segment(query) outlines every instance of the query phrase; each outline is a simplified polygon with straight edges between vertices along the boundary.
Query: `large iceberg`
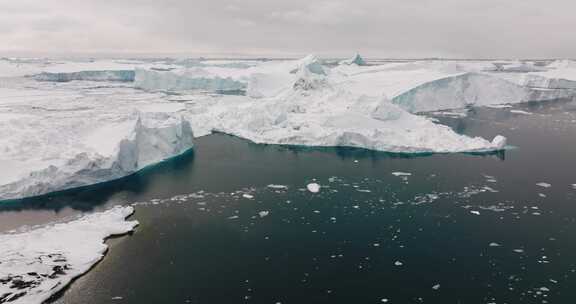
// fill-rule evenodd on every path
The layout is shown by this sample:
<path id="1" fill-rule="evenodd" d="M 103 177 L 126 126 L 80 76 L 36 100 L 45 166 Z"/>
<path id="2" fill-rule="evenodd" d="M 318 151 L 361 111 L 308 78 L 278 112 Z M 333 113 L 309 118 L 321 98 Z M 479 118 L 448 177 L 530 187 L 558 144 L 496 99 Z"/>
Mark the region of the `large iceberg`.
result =
<path id="1" fill-rule="evenodd" d="M 11 199 L 37 195 L 113 180 L 133 173 L 147 166 L 181 154 L 193 147 L 193 133 L 188 120 L 183 120 L 178 112 L 184 109 L 183 105 L 160 100 L 157 95 L 139 92 L 132 89 L 119 87 L 93 88 L 89 85 L 85 87 L 70 84 L 55 88 L 48 84 L 38 83 L 35 89 L 29 89 L 30 81 L 23 80 L 22 84 L 13 84 L 11 88 L 0 88 L 0 100 L 3 110 L 0 114 L 0 164 L 3 169 L 0 173 L 0 199 Z"/>
<path id="2" fill-rule="evenodd" d="M 85 273 L 103 257 L 108 247 L 103 241 L 110 236 L 124 234 L 132 230 L 138 225 L 137 221 L 124 220 L 134 212 L 133 207 L 116 207 L 104 212 L 91 214 L 73 221 L 54 224 L 25 231 L 4 234 L 0 234 L 0 291 L 0 303 L 24 304 L 29 303 L 43 303 L 53 295 L 64 289 L 73 279 Z"/>
<path id="3" fill-rule="evenodd" d="M 456 109 L 468 106 L 482 106 L 498 104 L 508 104 L 532 101 L 539 101 L 552 100 L 569 97 L 573 96 L 573 92 L 569 92 L 561 90 L 535 89 L 519 85 L 501 78 L 486 74 L 472 72 L 444 78 L 428 82 L 413 88 L 393 98 L 393 102 L 397 104 L 411 112 L 424 112 L 448 109 Z"/>
<path id="4" fill-rule="evenodd" d="M 503 149 L 506 142 L 501 135 L 491 142 L 480 138 L 473 138 L 457 134 L 448 127 L 436 124 L 427 118 L 412 114 L 392 103 L 384 97 L 375 97 L 353 93 L 338 86 L 323 69 L 320 69 L 316 60 L 309 58 L 299 65 L 290 73 L 296 76 L 291 85 L 274 96 L 258 99 L 245 98 L 243 102 L 231 103 L 224 99 L 216 104 L 211 104 L 203 111 L 197 111 L 198 115 L 191 114 L 194 120 L 212 122 L 214 130 L 244 138 L 257 143 L 315 146 L 336 146 L 357 147 L 382 151 L 411 153 L 430 152 L 440 152 L 490 151 Z"/>

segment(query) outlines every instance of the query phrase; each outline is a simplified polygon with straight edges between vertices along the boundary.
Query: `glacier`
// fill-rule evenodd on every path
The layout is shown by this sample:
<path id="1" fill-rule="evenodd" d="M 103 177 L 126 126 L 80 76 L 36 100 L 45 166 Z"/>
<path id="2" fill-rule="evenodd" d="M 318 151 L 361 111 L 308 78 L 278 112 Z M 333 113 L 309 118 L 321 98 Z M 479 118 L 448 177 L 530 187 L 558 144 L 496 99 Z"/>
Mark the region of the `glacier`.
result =
<path id="1" fill-rule="evenodd" d="M 134 211 L 133 207 L 115 207 L 106 211 L 89 214 L 74 220 L 0 234 L 0 297 L 0 303 L 24 304 L 29 303 L 43 303 L 53 295 L 64 289 L 72 280 L 88 271 L 95 264 L 102 259 L 108 248 L 104 241 L 110 236 L 124 234 L 131 231 L 138 225 L 138 221 L 125 221 Z"/>

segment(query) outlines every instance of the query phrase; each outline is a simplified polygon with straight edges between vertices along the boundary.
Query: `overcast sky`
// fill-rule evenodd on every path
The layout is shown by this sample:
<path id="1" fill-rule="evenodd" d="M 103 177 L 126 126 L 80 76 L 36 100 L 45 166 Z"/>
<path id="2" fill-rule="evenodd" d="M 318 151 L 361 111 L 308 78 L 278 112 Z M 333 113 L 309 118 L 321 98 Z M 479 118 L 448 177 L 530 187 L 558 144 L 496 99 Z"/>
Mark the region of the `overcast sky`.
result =
<path id="1" fill-rule="evenodd" d="M 0 0 L 0 54 L 20 55 L 47 54 L 164 54 L 232 56 L 296 56 L 313 53 L 323 56 L 347 56 L 357 51 L 368 57 L 422 57 L 513 58 L 576 57 L 576 0 L 288 0 Z"/>

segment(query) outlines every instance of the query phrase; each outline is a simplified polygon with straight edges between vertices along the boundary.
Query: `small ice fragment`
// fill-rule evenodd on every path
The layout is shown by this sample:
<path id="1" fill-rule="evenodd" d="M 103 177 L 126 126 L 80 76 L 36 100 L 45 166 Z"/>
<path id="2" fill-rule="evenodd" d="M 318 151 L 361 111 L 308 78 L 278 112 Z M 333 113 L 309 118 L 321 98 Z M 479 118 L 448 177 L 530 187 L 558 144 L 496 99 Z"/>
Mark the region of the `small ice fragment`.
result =
<path id="1" fill-rule="evenodd" d="M 478 211 L 473 211 L 475 210 L 469 212 L 476 215 L 480 215 L 480 212 Z"/>
<path id="2" fill-rule="evenodd" d="M 387 303 L 388 301 L 388 299 L 384 298 L 382 298 L 381 301 L 383 303 Z"/>
<path id="3" fill-rule="evenodd" d="M 488 245 L 491 247 L 500 247 L 501 245 L 497 243 L 493 242 Z"/>
<path id="4" fill-rule="evenodd" d="M 576 184 L 573 184 L 571 185 L 573 189 L 576 189 Z"/>
<path id="5" fill-rule="evenodd" d="M 511 113 L 519 114 L 528 115 L 532 115 L 533 113 L 525 111 L 519 110 L 510 110 Z"/>
<path id="6" fill-rule="evenodd" d="M 547 197 L 545 194 L 541 193 L 537 194 L 540 195 L 538 196 L 544 198 Z"/>
<path id="7" fill-rule="evenodd" d="M 262 218 L 269 215 L 269 211 L 261 211 L 258 213 L 261 218 Z"/>
<path id="8" fill-rule="evenodd" d="M 249 194 L 243 194 L 242 196 L 245 198 L 250 199 L 254 198 L 254 196 Z"/>
<path id="9" fill-rule="evenodd" d="M 513 251 L 517 253 L 522 253 L 525 251 L 522 249 L 514 249 Z"/>
<path id="10" fill-rule="evenodd" d="M 236 215 L 228 217 L 228 219 L 237 219 L 240 217 Z"/>
<path id="11" fill-rule="evenodd" d="M 411 173 L 403 172 L 392 172 L 391 174 L 395 176 L 409 176 L 413 175 Z"/>
<path id="12" fill-rule="evenodd" d="M 433 286 L 432 289 L 437 290 L 439 289 L 441 285 L 439 284 L 437 284 Z"/>
<path id="13" fill-rule="evenodd" d="M 404 264 L 402 262 L 398 261 L 397 261 L 393 264 L 396 266 L 401 266 Z"/>
<path id="14" fill-rule="evenodd" d="M 551 184 L 543 182 L 539 182 L 541 183 L 537 183 L 536 185 L 544 188 L 548 188 L 551 187 Z"/>
<path id="15" fill-rule="evenodd" d="M 381 245 L 378 243 L 374 243 L 373 245 L 374 247 L 378 247 Z"/>
<path id="16" fill-rule="evenodd" d="M 313 193 L 318 193 L 320 190 L 320 185 L 316 183 L 309 183 L 307 186 L 308 191 L 312 192 Z"/>
<path id="17" fill-rule="evenodd" d="M 358 163 L 358 160 L 354 160 L 354 163 Z"/>
<path id="18" fill-rule="evenodd" d="M 111 299 L 113 300 L 121 300 L 124 298 L 120 296 L 116 296 Z"/>
<path id="19" fill-rule="evenodd" d="M 266 186 L 269 188 L 276 189 L 285 189 L 289 188 L 285 185 L 270 184 Z"/>
<path id="20" fill-rule="evenodd" d="M 488 186 L 484 186 L 483 189 L 489 192 L 495 193 L 499 192 L 499 191 L 492 188 Z"/>
<path id="21" fill-rule="evenodd" d="M 541 291 L 546 292 L 550 291 L 549 288 L 545 287 L 542 287 L 538 289 Z"/>

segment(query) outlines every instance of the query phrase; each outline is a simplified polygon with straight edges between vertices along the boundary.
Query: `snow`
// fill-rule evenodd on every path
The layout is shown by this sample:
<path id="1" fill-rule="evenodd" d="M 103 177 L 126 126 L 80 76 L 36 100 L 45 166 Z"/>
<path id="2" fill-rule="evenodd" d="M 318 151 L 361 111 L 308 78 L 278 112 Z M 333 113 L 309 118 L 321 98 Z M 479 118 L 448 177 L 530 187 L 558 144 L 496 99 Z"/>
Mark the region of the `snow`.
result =
<path id="1" fill-rule="evenodd" d="M 108 247 L 103 241 L 110 236 L 124 234 L 132 230 L 138 225 L 138 221 L 125 221 L 126 217 L 130 216 L 135 210 L 131 207 L 116 207 L 107 211 L 90 214 L 73 221 L 33 228 L 29 231 L 10 233 L 0 235 L 0 288 L 0 302 L 7 302 L 16 304 L 25 303 L 43 303 L 52 295 L 63 289 L 75 278 L 85 273 L 103 257 Z"/>
<path id="2" fill-rule="evenodd" d="M 312 192 L 313 193 L 318 193 L 320 190 L 321 186 L 319 184 L 315 183 L 309 183 L 307 186 L 308 191 Z"/>

